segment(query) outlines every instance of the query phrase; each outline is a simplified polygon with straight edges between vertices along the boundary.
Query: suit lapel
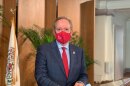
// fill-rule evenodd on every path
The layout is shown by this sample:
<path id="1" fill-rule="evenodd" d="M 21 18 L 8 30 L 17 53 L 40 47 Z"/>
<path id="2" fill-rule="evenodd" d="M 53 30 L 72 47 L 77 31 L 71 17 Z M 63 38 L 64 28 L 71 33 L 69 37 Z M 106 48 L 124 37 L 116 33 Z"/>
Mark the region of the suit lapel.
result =
<path id="1" fill-rule="evenodd" d="M 72 66 L 76 66 L 74 64 L 76 57 L 75 59 L 76 55 L 75 56 L 76 52 L 77 51 L 75 51 L 73 46 L 71 44 L 69 45 L 70 53 L 70 68 L 69 75 L 68 79 L 71 78 L 72 73 L 73 75 L 73 70 L 76 70 L 72 68 L 75 68 Z"/>
<path id="2" fill-rule="evenodd" d="M 62 62 L 62 58 L 61 57 L 60 52 L 56 43 L 57 42 L 54 42 L 50 45 L 52 45 L 52 50 L 53 54 L 57 61 L 61 69 L 64 73 L 65 77 L 66 75 L 65 74 L 64 67 Z"/>

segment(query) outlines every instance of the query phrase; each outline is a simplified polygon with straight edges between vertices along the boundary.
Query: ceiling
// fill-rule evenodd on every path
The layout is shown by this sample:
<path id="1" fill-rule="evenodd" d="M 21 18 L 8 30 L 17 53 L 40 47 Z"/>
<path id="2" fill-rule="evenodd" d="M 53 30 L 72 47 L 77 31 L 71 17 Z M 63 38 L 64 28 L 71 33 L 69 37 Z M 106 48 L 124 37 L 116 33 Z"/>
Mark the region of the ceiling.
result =
<path id="1" fill-rule="evenodd" d="M 96 15 L 116 15 L 116 14 L 124 16 L 126 19 L 130 19 L 130 0 L 96 0 Z"/>

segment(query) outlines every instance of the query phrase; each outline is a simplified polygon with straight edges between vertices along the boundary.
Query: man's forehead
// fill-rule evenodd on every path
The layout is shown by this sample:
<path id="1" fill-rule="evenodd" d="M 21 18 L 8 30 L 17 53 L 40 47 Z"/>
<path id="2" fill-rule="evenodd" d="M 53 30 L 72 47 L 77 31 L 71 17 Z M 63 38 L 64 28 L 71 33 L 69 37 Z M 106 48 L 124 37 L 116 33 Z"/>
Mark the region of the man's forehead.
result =
<path id="1" fill-rule="evenodd" d="M 69 24 L 68 20 L 64 19 L 61 19 L 57 21 L 57 25 L 60 26 L 70 26 L 70 22 Z"/>

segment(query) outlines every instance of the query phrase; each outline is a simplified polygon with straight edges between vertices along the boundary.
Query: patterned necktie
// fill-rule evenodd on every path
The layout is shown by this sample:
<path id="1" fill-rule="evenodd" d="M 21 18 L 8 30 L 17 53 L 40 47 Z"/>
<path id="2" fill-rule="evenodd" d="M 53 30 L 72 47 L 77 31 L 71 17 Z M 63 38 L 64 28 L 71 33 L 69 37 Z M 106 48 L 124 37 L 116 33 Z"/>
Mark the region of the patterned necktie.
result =
<path id="1" fill-rule="evenodd" d="M 67 79 L 68 77 L 69 71 L 68 62 L 67 55 L 65 49 L 67 48 L 63 47 L 62 48 L 63 52 L 62 53 L 62 59 L 65 71 L 66 75 Z"/>

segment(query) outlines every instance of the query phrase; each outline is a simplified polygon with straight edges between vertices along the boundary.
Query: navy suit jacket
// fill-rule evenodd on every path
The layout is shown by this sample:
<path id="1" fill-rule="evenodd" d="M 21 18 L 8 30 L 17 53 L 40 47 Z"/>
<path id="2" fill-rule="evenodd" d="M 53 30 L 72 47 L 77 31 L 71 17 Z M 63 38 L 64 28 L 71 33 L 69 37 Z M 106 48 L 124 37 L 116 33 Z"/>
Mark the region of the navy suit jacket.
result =
<path id="1" fill-rule="evenodd" d="M 82 81 L 86 86 L 88 78 L 87 77 L 85 65 L 83 50 L 82 49 L 70 44 L 69 43 L 70 61 L 70 67 L 68 79 L 67 78 L 65 74 L 65 73 L 60 52 L 57 45 L 55 41 L 54 42 L 40 46 L 37 50 L 36 60 L 35 67 L 35 76 L 38 86 L 74 86 L 74 84 L 78 81 Z"/>

